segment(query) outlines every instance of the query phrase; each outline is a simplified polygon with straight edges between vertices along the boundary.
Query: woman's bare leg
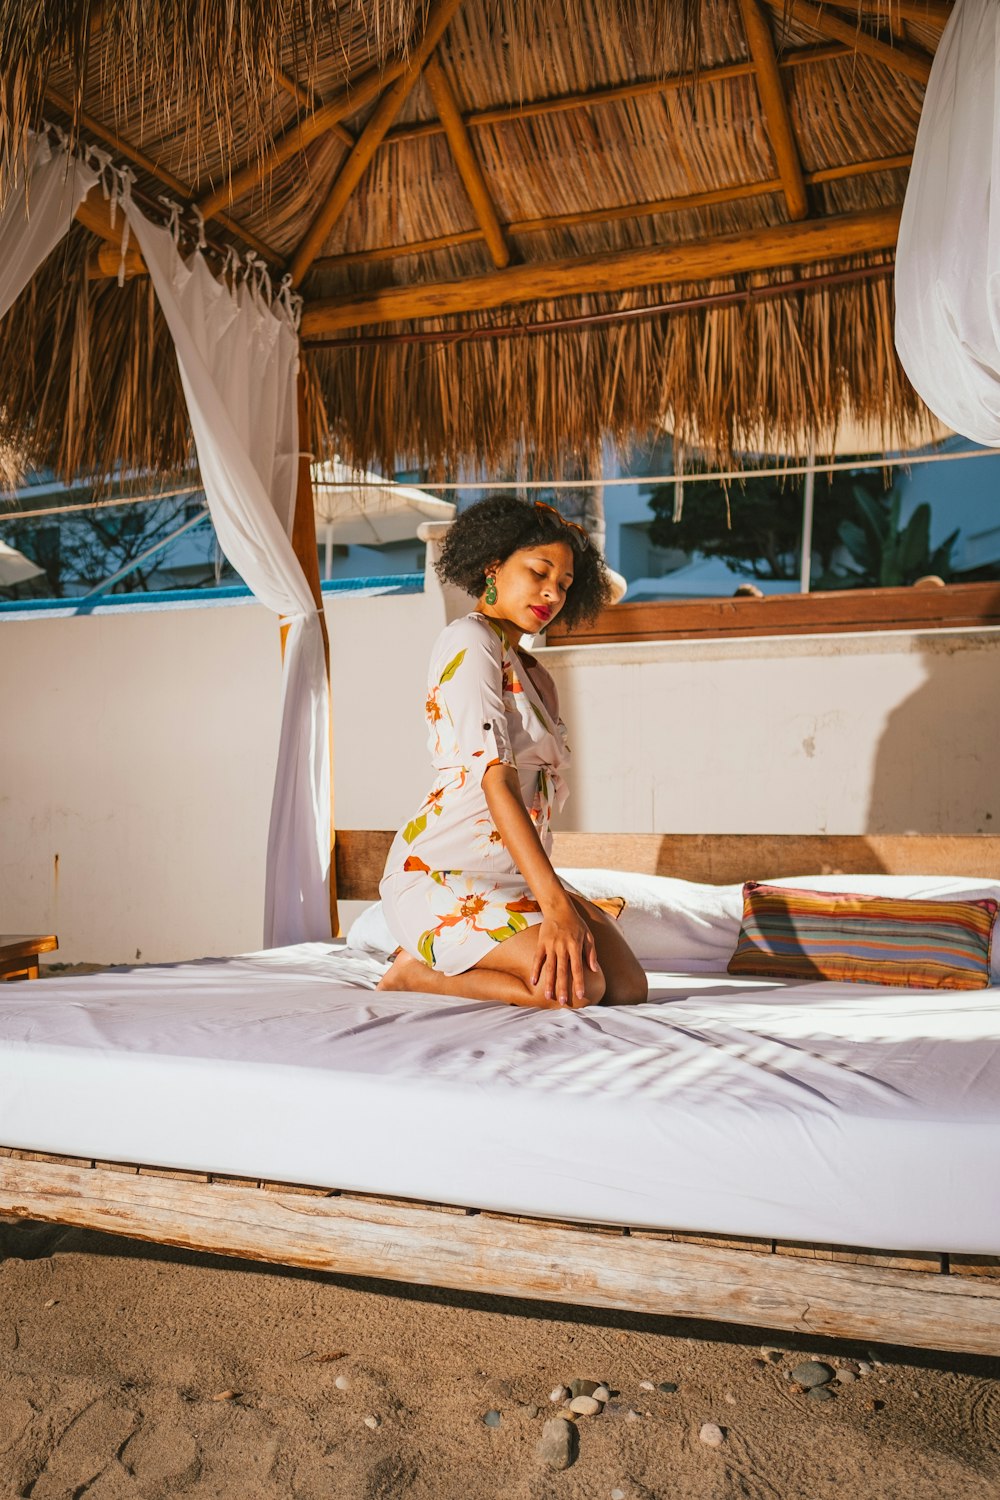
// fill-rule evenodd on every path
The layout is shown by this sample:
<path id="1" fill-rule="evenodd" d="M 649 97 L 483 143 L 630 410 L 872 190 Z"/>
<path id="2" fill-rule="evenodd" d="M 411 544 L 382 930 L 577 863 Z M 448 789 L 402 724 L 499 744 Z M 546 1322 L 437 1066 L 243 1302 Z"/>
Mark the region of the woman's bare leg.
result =
<path id="1" fill-rule="evenodd" d="M 594 935 L 598 961 L 605 978 L 605 992 L 602 1003 L 606 1005 L 629 1005 L 642 1003 L 648 999 L 648 981 L 644 971 L 626 942 L 616 922 L 606 913 L 585 899 L 572 894 L 572 899 Z"/>
<path id="2" fill-rule="evenodd" d="M 496 1000 L 515 1005 L 538 1008 L 560 1008 L 557 1001 L 547 999 L 540 985 L 531 985 L 531 973 L 537 944 L 538 924 L 501 941 L 476 966 L 458 975 L 448 977 L 402 950 L 380 982 L 377 989 L 453 995 L 473 999 Z M 599 1002 L 605 991 L 604 973 L 585 969 L 585 1001 L 574 1001 L 574 1008 Z M 584 918 L 590 920 L 589 911 Z"/>

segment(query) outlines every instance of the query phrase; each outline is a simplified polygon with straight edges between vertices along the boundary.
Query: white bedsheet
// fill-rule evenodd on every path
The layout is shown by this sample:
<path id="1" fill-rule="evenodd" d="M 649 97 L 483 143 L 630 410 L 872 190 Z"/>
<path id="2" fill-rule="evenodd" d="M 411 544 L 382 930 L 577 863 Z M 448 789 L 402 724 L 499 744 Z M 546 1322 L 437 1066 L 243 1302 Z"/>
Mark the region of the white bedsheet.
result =
<path id="1" fill-rule="evenodd" d="M 283 1180 L 578 1220 L 909 1249 L 1000 1252 L 1000 989 L 950 993 L 822 983 L 797 986 L 708 975 L 652 975 L 653 1004 L 549 1013 L 453 999 L 373 993 L 380 965 L 342 948 L 309 944 L 254 955 L 0 986 L 0 1143 L 26 1149 Z"/>

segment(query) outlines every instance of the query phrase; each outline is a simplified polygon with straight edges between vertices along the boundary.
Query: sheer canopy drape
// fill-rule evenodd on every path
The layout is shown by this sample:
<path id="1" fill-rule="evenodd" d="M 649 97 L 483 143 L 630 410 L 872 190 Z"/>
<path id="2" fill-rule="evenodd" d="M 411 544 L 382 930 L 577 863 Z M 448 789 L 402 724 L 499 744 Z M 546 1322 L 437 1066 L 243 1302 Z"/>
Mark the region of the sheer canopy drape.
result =
<path id="1" fill-rule="evenodd" d="M 1000 446 L 1000 5 L 997 0 L 957 0 L 931 69 L 911 166 L 896 253 L 896 348 L 910 381 L 933 413 L 953 429 L 986 446 Z"/>
<path id="2" fill-rule="evenodd" d="M 328 882 L 330 848 L 329 692 L 320 619 L 308 582 L 290 544 L 299 448 L 296 396 L 298 341 L 291 317 L 279 301 L 270 306 L 247 279 L 232 288 L 214 276 L 201 252 L 182 258 L 170 230 L 153 225 L 131 201 L 125 207 L 174 343 L 210 512 L 222 550 L 258 599 L 289 621 L 284 658 L 282 720 L 268 840 L 264 944 L 268 947 L 331 936 Z"/>
<path id="3" fill-rule="evenodd" d="M 53 147 L 45 133 L 29 135 L 26 157 L 17 157 L 12 180 L 6 187 L 0 217 L 0 317 L 4 316 L 45 259 L 69 230 L 77 208 L 98 180 L 98 172 L 59 146 Z"/>

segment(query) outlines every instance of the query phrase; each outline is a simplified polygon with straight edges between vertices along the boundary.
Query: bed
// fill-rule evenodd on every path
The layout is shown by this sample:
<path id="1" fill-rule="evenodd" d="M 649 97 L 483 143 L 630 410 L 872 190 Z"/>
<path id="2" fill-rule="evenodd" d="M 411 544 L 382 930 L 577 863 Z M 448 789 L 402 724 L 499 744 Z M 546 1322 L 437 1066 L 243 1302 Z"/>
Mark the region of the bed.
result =
<path id="1" fill-rule="evenodd" d="M 734 978 L 721 965 L 669 971 L 650 963 L 651 1004 L 568 1013 L 533 1012 L 439 997 L 375 993 L 379 961 L 342 945 L 308 944 L 237 957 L 0 987 L 0 1211 L 276 1262 L 453 1287 L 993 1354 L 1000 1334 L 1000 1196 L 994 1186 L 1000 1127 L 1000 986 L 960 993 Z M 577 869 L 595 864 L 714 882 L 820 872 L 1000 876 L 1000 838 L 708 838 L 557 835 L 556 862 Z M 390 833 L 339 834 L 337 879 L 342 899 L 372 899 Z"/>

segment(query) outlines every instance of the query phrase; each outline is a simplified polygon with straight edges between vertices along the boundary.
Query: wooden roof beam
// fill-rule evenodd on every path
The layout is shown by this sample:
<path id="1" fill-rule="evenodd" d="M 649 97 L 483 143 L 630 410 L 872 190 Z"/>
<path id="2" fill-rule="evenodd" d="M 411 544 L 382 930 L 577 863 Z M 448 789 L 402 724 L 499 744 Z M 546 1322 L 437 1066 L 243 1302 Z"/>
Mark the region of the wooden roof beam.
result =
<path id="1" fill-rule="evenodd" d="M 275 140 L 269 153 L 261 159 L 255 157 L 236 170 L 220 187 L 203 194 L 198 205 L 205 218 L 220 218 L 220 210 L 247 195 L 280 165 L 305 149 L 312 141 L 333 130 L 337 124 L 369 103 L 404 71 L 405 63 L 400 61 L 385 69 L 369 69 L 334 98 L 297 122 Z"/>
<path id="2" fill-rule="evenodd" d="M 771 9 L 788 14 L 800 23 L 833 40 L 842 42 L 868 58 L 926 85 L 929 77 L 932 59 L 926 54 L 915 49 L 896 44 L 891 45 L 873 36 L 857 25 L 856 21 L 848 20 L 826 6 L 821 7 L 808 0 L 765 0 Z"/>
<path id="3" fill-rule="evenodd" d="M 400 75 L 380 99 L 366 126 L 336 177 L 326 201 L 318 211 L 293 257 L 291 271 L 293 286 L 300 284 L 340 216 L 387 132 L 391 126 L 458 8 L 463 0 L 434 0 L 420 41 L 406 62 Z"/>
<path id="4" fill-rule="evenodd" d="M 511 259 L 510 247 L 499 219 L 479 161 L 474 151 L 452 88 L 436 56 L 431 56 L 424 67 L 424 79 L 445 131 L 451 152 L 463 181 L 475 216 L 495 265 L 499 268 L 505 267 Z"/>
<path id="5" fill-rule="evenodd" d="M 506 234 L 515 236 L 595 223 L 608 223 L 637 218 L 664 215 L 715 205 L 774 195 L 782 191 L 781 179 L 773 178 L 742 184 L 735 184 L 681 196 L 512 221 L 505 225 Z M 481 229 L 448 233 L 421 240 L 351 252 L 339 256 L 321 257 L 314 264 L 333 269 L 355 264 L 370 264 L 480 241 L 483 237 Z M 912 164 L 912 153 L 903 153 L 890 157 L 864 160 L 804 173 L 806 186 L 907 168 Z"/>
<path id="6" fill-rule="evenodd" d="M 792 220 L 806 219 L 808 213 L 808 200 L 798 148 L 794 133 L 787 99 L 782 85 L 769 23 L 758 0 L 739 0 L 749 49 L 755 66 L 757 85 L 767 132 L 778 170 L 789 215 Z"/>
<path id="7" fill-rule="evenodd" d="M 951 0 L 891 0 L 891 17 L 920 24 L 924 24 L 943 29 L 949 20 L 953 11 Z M 871 0 L 871 4 L 862 8 L 870 13 L 880 14 L 875 0 Z"/>
<path id="8" fill-rule="evenodd" d="M 106 143 L 117 156 L 123 157 L 164 184 L 186 202 L 191 202 L 195 195 L 194 189 L 118 134 L 108 129 L 93 117 L 81 110 L 75 117 L 90 135 Z M 283 264 L 283 257 L 272 247 L 232 218 L 221 213 L 216 216 L 218 223 L 276 267 Z M 54 87 L 46 86 L 45 99 L 70 119 L 74 118 L 73 103 Z"/>
<path id="9" fill-rule="evenodd" d="M 817 263 L 895 247 L 901 208 L 894 206 L 833 217 L 804 221 L 706 240 L 518 265 L 451 282 L 393 286 L 359 296 L 339 298 L 305 305 L 300 334 L 306 341 L 357 327 L 408 320 L 445 317 L 461 313 L 565 297 L 627 290 L 657 284 L 673 284 L 731 277 L 749 272 Z"/>
<path id="10" fill-rule="evenodd" d="M 690 72 L 543 99 L 471 112 L 462 116 L 462 123 L 468 129 L 507 124 L 520 120 L 602 106 L 644 97 L 657 96 L 698 85 L 702 86 L 752 75 L 755 71 L 753 62 L 744 60 L 700 69 L 697 74 Z M 848 55 L 854 50 L 839 43 L 785 51 L 777 61 L 780 70 L 813 65 Z M 386 146 L 443 133 L 444 127 L 440 120 L 414 122 L 394 128 L 385 138 Z"/>
<path id="11" fill-rule="evenodd" d="M 322 102 L 312 95 L 290 76 L 280 69 L 276 69 L 274 74 L 275 80 L 297 103 L 310 112 L 322 107 Z M 354 148 L 355 138 L 351 132 L 338 121 L 333 124 L 330 132 L 350 148 Z"/>

